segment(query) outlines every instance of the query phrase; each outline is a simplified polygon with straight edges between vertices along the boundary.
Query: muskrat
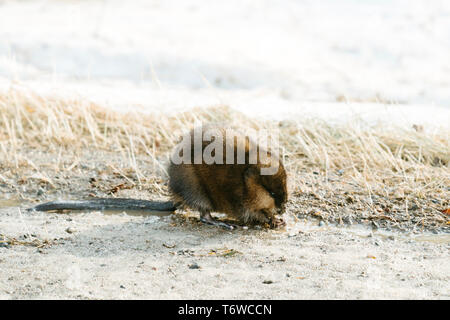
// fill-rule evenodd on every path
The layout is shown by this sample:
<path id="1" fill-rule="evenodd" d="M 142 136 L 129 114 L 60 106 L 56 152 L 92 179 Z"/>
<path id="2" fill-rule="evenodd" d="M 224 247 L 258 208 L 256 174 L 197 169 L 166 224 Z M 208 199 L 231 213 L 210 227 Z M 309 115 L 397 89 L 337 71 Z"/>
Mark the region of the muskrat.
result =
<path id="1" fill-rule="evenodd" d="M 283 221 L 275 216 L 283 212 L 287 199 L 287 175 L 281 160 L 271 152 L 264 149 L 248 137 L 228 128 L 210 126 L 199 129 L 195 128 L 185 135 L 172 154 L 168 167 L 169 187 L 172 197 L 172 201 L 151 201 L 130 199 L 106 198 L 76 201 L 55 201 L 39 205 L 31 209 L 39 211 L 62 210 L 66 209 L 79 210 L 135 210 L 172 211 L 183 205 L 198 211 L 202 222 L 231 229 L 236 226 L 215 219 L 211 216 L 212 212 L 224 213 L 244 224 L 267 224 L 272 228 L 284 225 Z"/>

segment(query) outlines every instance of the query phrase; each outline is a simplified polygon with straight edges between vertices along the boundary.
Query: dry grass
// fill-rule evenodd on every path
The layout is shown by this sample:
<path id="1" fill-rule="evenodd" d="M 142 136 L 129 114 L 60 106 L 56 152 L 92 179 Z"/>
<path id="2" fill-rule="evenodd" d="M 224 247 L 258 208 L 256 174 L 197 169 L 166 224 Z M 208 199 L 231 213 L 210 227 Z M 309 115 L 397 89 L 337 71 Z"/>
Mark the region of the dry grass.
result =
<path id="1" fill-rule="evenodd" d="M 112 111 L 84 100 L 66 100 L 43 97 L 27 92 L 10 91 L 0 95 L 0 184 L 7 191 L 28 195 L 28 199 L 33 200 L 33 193 L 27 189 L 26 179 L 32 177 L 46 190 L 57 189 L 63 193 L 71 191 L 66 180 L 59 183 L 58 174 L 73 179 L 75 170 L 79 175 L 95 172 L 100 176 L 115 177 L 116 189 L 129 189 L 150 190 L 163 195 L 167 191 L 161 178 L 165 170 L 161 164 L 182 133 L 191 128 L 195 121 L 227 123 L 240 128 L 278 130 L 286 167 L 290 175 L 291 199 L 290 212 L 298 217 L 313 216 L 330 221 L 343 222 L 360 221 L 389 227 L 449 230 L 449 217 L 442 211 L 449 207 L 450 177 L 449 171 L 450 143 L 448 128 L 431 133 L 426 130 L 405 129 L 379 126 L 375 127 L 357 123 L 333 125 L 318 121 L 262 121 L 252 120 L 224 106 L 194 110 L 173 116 L 130 113 L 124 114 Z M 93 185 L 92 179 L 87 186 L 79 185 L 74 187 L 90 189 Z M 90 161 L 94 164 L 90 168 L 82 165 Z M 99 169 L 100 162 L 105 169 Z M 111 189 L 103 188 L 104 193 Z"/>

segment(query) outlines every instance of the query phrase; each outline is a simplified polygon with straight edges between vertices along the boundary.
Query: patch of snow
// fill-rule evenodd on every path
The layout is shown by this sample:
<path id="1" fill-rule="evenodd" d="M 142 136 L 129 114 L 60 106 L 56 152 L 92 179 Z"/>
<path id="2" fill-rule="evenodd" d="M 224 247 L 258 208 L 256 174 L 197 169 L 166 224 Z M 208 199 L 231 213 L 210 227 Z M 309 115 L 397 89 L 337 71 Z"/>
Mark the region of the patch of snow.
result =
<path id="1" fill-rule="evenodd" d="M 174 112 L 196 106 L 227 104 L 247 114 L 279 118 L 310 115 L 328 119 L 347 120 L 356 114 L 364 118 L 402 123 L 436 123 L 448 126 L 450 104 L 450 3 L 446 1 L 375 1 L 371 0 L 271 1 L 257 0 L 207 1 L 186 0 L 146 1 L 63 1 L 4 1 L 0 3 L 0 89 L 6 89 L 15 85 L 40 92 L 82 96 L 124 111 L 134 110 Z M 376 99 L 400 104 L 371 103 Z M 346 98 L 350 103 L 335 103 Z"/>

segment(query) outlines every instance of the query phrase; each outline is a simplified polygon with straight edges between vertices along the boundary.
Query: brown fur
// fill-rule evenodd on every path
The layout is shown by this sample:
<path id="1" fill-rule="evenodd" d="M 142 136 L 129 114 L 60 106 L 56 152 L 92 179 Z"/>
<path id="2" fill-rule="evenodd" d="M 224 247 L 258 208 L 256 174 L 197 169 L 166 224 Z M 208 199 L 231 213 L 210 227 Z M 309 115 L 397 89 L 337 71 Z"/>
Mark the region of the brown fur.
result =
<path id="1" fill-rule="evenodd" d="M 231 229 L 235 226 L 216 220 L 211 216 L 211 212 L 219 212 L 224 213 L 246 224 L 250 223 L 269 224 L 272 228 L 283 224 L 282 220 L 275 218 L 276 214 L 282 213 L 287 200 L 286 179 L 286 173 L 281 161 L 272 154 L 268 154 L 268 160 L 278 164 L 278 171 L 273 175 L 261 175 L 261 168 L 270 166 L 270 164 L 257 156 L 256 164 L 249 164 L 250 151 L 254 147 L 259 147 L 247 137 L 234 133 L 237 139 L 229 139 L 220 144 L 223 148 L 223 164 L 208 164 L 204 162 L 197 164 L 184 164 L 177 165 L 171 162 L 168 169 L 170 181 L 169 185 L 174 201 L 147 201 L 134 199 L 108 198 L 94 199 L 75 201 L 55 201 L 38 205 L 29 209 L 40 211 L 65 210 L 151 210 L 168 211 L 175 210 L 180 203 L 200 212 L 200 220 L 206 223 Z M 226 164 L 226 154 L 227 146 L 234 150 L 234 164 Z M 244 148 L 245 164 L 237 164 L 237 148 Z M 187 146 L 192 152 L 188 157 L 194 163 L 193 138 L 193 131 L 188 134 L 191 138 Z M 226 138 L 227 128 L 203 128 L 210 129 Z M 202 152 L 210 145 L 211 141 L 203 141 L 201 150 Z"/>
<path id="2" fill-rule="evenodd" d="M 215 132 L 222 134 L 225 140 L 223 147 L 223 164 L 207 164 L 203 162 L 199 164 L 179 164 L 170 163 L 168 170 L 170 180 L 169 187 L 176 202 L 180 202 L 195 210 L 200 211 L 201 215 L 216 212 L 224 213 L 244 223 L 255 223 L 262 224 L 267 223 L 273 227 L 283 221 L 275 219 L 275 215 L 281 213 L 287 200 L 286 173 L 281 161 L 274 156 L 270 155 L 270 159 L 279 163 L 278 172 L 274 175 L 260 175 L 260 169 L 267 165 L 258 157 L 256 164 L 249 164 L 249 146 L 258 146 L 248 138 L 241 135 L 237 141 L 230 141 L 226 140 L 225 128 L 214 128 Z M 226 158 L 226 145 L 231 145 L 234 151 L 235 163 L 236 161 L 238 145 L 245 147 L 245 164 L 225 164 Z M 193 150 L 194 134 L 191 130 L 190 135 L 190 150 Z M 211 141 L 203 141 L 202 150 L 208 145 Z M 193 163 L 194 155 L 193 151 L 190 156 Z M 204 128 L 203 132 L 208 128 Z"/>

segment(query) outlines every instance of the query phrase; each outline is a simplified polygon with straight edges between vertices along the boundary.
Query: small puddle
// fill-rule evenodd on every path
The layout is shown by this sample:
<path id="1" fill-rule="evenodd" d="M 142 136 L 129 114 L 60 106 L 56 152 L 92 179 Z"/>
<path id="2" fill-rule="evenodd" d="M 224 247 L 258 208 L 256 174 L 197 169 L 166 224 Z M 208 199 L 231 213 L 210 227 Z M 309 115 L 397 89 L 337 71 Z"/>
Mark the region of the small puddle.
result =
<path id="1" fill-rule="evenodd" d="M 448 243 L 450 244 L 450 234 L 433 234 L 431 235 L 422 235 L 414 237 L 413 238 L 412 236 L 413 240 L 418 241 L 428 242 L 437 243 L 441 244 Z"/>
<path id="2" fill-rule="evenodd" d="M 23 205 L 23 202 L 19 200 L 13 199 L 0 199 L 0 208 L 17 207 Z"/>
<path id="3" fill-rule="evenodd" d="M 381 229 L 374 230 L 366 226 L 358 224 L 346 226 L 340 226 L 333 224 L 326 224 L 320 227 L 314 219 L 310 221 L 295 222 L 288 225 L 291 232 L 295 233 L 296 230 L 309 231 L 324 231 L 336 229 L 343 230 L 357 237 L 366 238 L 370 236 L 381 238 L 383 240 L 390 240 L 394 239 L 405 240 L 411 240 L 419 242 L 429 242 L 439 244 L 450 244 L 450 233 L 441 233 L 433 234 L 430 232 L 419 233 L 388 231 Z"/>
<path id="4" fill-rule="evenodd" d="M 411 240 L 419 242 L 430 242 L 440 244 L 450 243 L 450 233 L 441 233 L 433 234 L 429 232 L 424 232 L 420 234 L 417 234 L 409 232 L 402 233 L 402 232 L 387 231 L 382 229 L 374 230 L 361 225 L 356 225 L 354 226 L 348 227 L 348 231 L 354 234 L 363 237 L 367 237 L 369 233 L 376 237 L 377 236 L 384 240 L 395 239 L 407 240 Z"/>
<path id="5" fill-rule="evenodd" d="M 162 217 L 169 216 L 174 212 L 168 211 L 156 211 L 136 210 L 102 210 L 104 211 L 99 211 L 106 215 L 115 215 L 124 213 L 131 216 L 141 216 L 145 217 L 150 216 L 155 216 Z"/>

